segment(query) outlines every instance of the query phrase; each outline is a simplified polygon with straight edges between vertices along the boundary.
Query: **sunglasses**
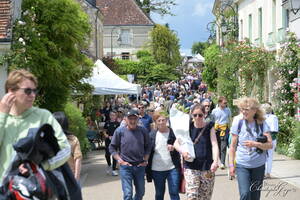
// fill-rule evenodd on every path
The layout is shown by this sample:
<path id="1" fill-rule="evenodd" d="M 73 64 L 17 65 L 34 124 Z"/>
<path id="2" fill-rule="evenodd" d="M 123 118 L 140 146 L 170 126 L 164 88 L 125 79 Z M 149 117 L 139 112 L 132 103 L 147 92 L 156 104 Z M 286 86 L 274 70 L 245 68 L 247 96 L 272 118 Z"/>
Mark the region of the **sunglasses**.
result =
<path id="1" fill-rule="evenodd" d="M 197 117 L 202 118 L 203 116 L 203 114 L 193 114 L 193 117 Z"/>
<path id="2" fill-rule="evenodd" d="M 18 89 L 22 89 L 27 96 L 28 94 L 28 96 L 32 94 L 30 93 L 34 93 L 36 96 L 38 92 L 38 89 L 24 88 L 20 88 Z"/>
<path id="3" fill-rule="evenodd" d="M 144 109 L 144 107 L 138 107 L 138 109 Z"/>
<path id="4" fill-rule="evenodd" d="M 210 105 L 204 105 L 204 107 L 210 107 Z"/>

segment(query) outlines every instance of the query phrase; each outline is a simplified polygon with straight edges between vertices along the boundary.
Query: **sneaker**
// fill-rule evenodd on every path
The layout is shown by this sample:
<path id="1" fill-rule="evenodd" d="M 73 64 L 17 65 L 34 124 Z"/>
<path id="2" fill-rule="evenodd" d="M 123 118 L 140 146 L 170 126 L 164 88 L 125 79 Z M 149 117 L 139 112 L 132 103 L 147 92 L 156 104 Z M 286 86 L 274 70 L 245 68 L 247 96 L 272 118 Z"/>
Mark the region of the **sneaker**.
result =
<path id="1" fill-rule="evenodd" d="M 220 169 L 224 170 L 225 169 L 225 165 L 223 164 L 221 164 Z"/>
<path id="2" fill-rule="evenodd" d="M 106 167 L 106 172 L 107 174 L 111 174 L 111 167 L 109 166 Z"/>
<path id="3" fill-rule="evenodd" d="M 118 176 L 118 171 L 114 170 L 112 172 L 112 176 Z"/>

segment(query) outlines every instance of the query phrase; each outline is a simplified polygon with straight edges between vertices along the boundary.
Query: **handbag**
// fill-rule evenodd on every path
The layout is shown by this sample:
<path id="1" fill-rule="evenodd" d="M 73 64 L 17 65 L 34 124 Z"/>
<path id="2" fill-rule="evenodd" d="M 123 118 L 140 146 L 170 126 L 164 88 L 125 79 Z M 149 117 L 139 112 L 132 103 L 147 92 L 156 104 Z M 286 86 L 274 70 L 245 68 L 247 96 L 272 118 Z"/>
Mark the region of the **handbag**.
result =
<path id="1" fill-rule="evenodd" d="M 183 165 L 181 162 L 180 177 L 179 189 L 179 193 L 180 193 L 184 194 L 186 191 L 185 187 L 186 185 L 186 181 L 184 175 L 184 170 Z"/>
<path id="2" fill-rule="evenodd" d="M 180 193 L 184 194 L 186 191 L 186 181 L 184 175 L 184 170 L 183 163 L 181 163 L 180 177 L 179 192 Z M 199 142 L 200 138 L 203 134 L 207 127 L 207 125 L 205 125 L 202 129 L 200 133 L 199 134 L 196 139 L 195 139 L 193 144 L 197 144 Z M 183 158 L 182 159 L 183 161 Z"/>

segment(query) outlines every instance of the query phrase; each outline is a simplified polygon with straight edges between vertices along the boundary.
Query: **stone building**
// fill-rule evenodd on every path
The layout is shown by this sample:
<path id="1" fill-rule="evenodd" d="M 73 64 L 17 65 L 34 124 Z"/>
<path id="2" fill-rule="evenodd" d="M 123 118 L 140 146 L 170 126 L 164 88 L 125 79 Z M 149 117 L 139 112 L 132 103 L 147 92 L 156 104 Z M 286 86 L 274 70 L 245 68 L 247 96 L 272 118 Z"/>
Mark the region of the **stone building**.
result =
<path id="1" fill-rule="evenodd" d="M 154 26 L 154 22 L 148 17 L 136 3 L 134 0 L 97 0 L 96 3 L 97 7 L 100 9 L 104 16 L 104 56 L 109 56 L 114 58 L 118 58 L 136 60 L 136 52 L 146 45 L 149 40 L 150 40 L 149 33 Z"/>
<path id="2" fill-rule="evenodd" d="M 96 0 L 77 0 L 81 5 L 84 11 L 88 14 L 90 23 L 92 28 L 90 43 L 89 47 L 83 52 L 95 61 L 102 58 L 103 56 L 103 16 L 100 10 L 96 6 Z"/>

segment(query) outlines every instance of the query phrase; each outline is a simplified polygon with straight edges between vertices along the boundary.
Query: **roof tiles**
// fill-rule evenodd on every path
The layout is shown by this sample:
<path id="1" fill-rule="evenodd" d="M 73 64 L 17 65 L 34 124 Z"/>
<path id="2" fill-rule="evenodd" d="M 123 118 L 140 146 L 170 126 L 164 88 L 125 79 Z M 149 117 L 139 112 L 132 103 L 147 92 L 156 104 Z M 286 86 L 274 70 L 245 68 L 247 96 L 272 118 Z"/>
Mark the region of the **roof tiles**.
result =
<path id="1" fill-rule="evenodd" d="M 9 33 L 11 14 L 11 0 L 0 0 L 0 39 L 8 39 L 9 37 Z"/>
<path id="2" fill-rule="evenodd" d="M 99 7 L 104 16 L 104 20 L 103 24 L 106 25 L 154 25 L 153 21 L 146 15 L 136 3 L 134 0 L 97 0 L 96 2 L 98 9 Z"/>

